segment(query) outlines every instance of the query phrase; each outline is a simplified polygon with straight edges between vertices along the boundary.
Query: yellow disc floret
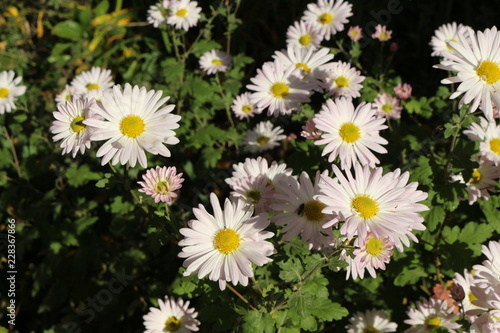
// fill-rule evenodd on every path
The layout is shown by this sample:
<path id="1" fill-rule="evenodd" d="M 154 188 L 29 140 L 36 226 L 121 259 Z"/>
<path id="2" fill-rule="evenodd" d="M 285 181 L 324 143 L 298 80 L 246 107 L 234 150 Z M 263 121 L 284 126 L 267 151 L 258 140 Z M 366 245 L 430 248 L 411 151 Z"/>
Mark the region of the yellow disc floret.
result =
<path id="1" fill-rule="evenodd" d="M 5 98 L 9 96 L 9 90 L 5 88 L 0 88 L 0 98 Z"/>
<path id="2" fill-rule="evenodd" d="M 220 230 L 215 236 L 214 239 L 214 246 L 217 250 L 223 254 L 229 254 L 239 248 L 240 244 L 240 237 L 237 232 L 231 229 L 228 228 Z"/>
<path id="3" fill-rule="evenodd" d="M 374 327 L 372 326 L 366 326 L 365 328 L 364 326 L 362 333 L 379 333 L 380 331 Z"/>
<path id="4" fill-rule="evenodd" d="M 381 252 L 382 252 L 383 247 L 383 243 L 379 239 L 373 238 L 371 238 L 366 244 L 366 249 L 369 254 L 373 255 L 377 255 Z"/>
<path id="5" fill-rule="evenodd" d="M 304 72 L 309 73 L 310 73 L 311 69 L 306 65 L 308 64 L 302 63 L 297 63 L 295 67 L 297 68 L 301 68 Z"/>
<path id="6" fill-rule="evenodd" d="M 382 107 L 382 111 L 386 113 L 391 113 L 393 109 L 392 104 L 386 103 L 388 104 L 384 104 Z"/>
<path id="7" fill-rule="evenodd" d="M 87 90 L 97 90 L 99 89 L 99 85 L 95 83 L 90 83 L 86 85 Z"/>
<path id="8" fill-rule="evenodd" d="M 482 175 L 480 171 L 478 169 L 474 169 L 471 175 L 471 177 L 469 181 L 469 183 L 476 184 L 480 182 L 482 177 Z"/>
<path id="9" fill-rule="evenodd" d="M 323 13 L 325 14 L 320 15 L 318 19 L 319 23 L 324 24 L 328 24 L 333 20 L 333 16 L 329 13 Z"/>
<path id="10" fill-rule="evenodd" d="M 480 63 L 476 70 L 477 75 L 485 82 L 488 84 L 493 84 L 497 82 L 500 78 L 500 67 L 496 63 L 491 61 L 485 60 Z"/>
<path id="11" fill-rule="evenodd" d="M 242 110 L 242 112 L 246 114 L 251 112 L 252 110 L 252 109 L 251 105 L 244 105 L 241 110 Z"/>
<path id="12" fill-rule="evenodd" d="M 261 198 L 261 191 L 251 190 L 246 195 L 247 198 L 251 199 L 252 204 L 255 204 L 259 202 Z"/>
<path id="13" fill-rule="evenodd" d="M 435 327 L 440 327 L 441 321 L 439 317 L 435 315 L 433 315 L 425 319 L 425 327 L 428 329 L 437 328 Z"/>
<path id="14" fill-rule="evenodd" d="M 256 140 L 257 144 L 261 146 L 263 146 L 267 144 L 270 140 L 270 138 L 269 137 L 264 135 L 260 135 Z"/>
<path id="15" fill-rule="evenodd" d="M 280 82 L 276 82 L 278 83 L 274 83 L 271 87 L 270 90 L 274 97 L 279 98 L 284 98 L 288 95 L 289 91 L 289 88 L 287 84 Z"/>
<path id="16" fill-rule="evenodd" d="M 493 138 L 495 139 L 491 139 L 490 142 L 489 141 L 491 151 L 499 155 L 500 155 L 500 138 Z"/>
<path id="17" fill-rule="evenodd" d="M 70 125 L 73 132 L 77 133 L 85 129 L 86 125 L 85 125 L 81 122 L 85 119 L 83 117 L 79 116 L 78 116 L 74 118 Z"/>
<path id="18" fill-rule="evenodd" d="M 215 66 L 221 66 L 222 64 L 221 60 L 217 59 L 213 59 L 215 60 L 212 60 L 212 64 Z"/>
<path id="19" fill-rule="evenodd" d="M 143 120 L 138 116 L 134 115 L 130 115 L 123 118 L 120 124 L 120 130 L 122 133 L 124 135 L 131 138 L 135 138 L 143 133 L 145 129 L 145 125 Z"/>
<path id="20" fill-rule="evenodd" d="M 339 135 L 343 141 L 347 143 L 351 143 L 356 141 L 360 138 L 361 134 L 359 127 L 354 124 L 349 122 L 350 123 L 345 123 L 341 126 L 339 131 Z"/>
<path id="21" fill-rule="evenodd" d="M 181 9 L 176 12 L 176 16 L 181 17 L 182 17 L 186 16 L 187 12 L 187 10 L 183 8 Z"/>
<path id="22" fill-rule="evenodd" d="M 299 43 L 303 46 L 306 46 L 310 44 L 311 40 L 311 36 L 307 34 L 306 35 L 302 35 L 299 39 Z"/>
<path id="23" fill-rule="evenodd" d="M 309 222 L 319 222 L 323 220 L 325 216 L 325 214 L 321 212 L 326 206 L 322 203 L 318 201 L 314 200 L 311 200 L 304 204 L 303 212 Z"/>
<path id="24" fill-rule="evenodd" d="M 335 79 L 335 84 L 339 87 L 341 88 L 346 87 L 348 86 L 349 82 L 347 78 L 343 76 L 340 76 Z"/>
<path id="25" fill-rule="evenodd" d="M 168 318 L 165 323 L 165 327 L 164 327 L 167 332 L 175 332 L 179 330 L 181 326 L 181 320 L 175 317 L 176 316 L 172 316 Z"/>
<path id="26" fill-rule="evenodd" d="M 351 202 L 351 208 L 357 212 L 361 218 L 368 219 L 373 217 L 377 215 L 379 210 L 379 204 L 369 196 L 364 194 L 356 196 Z"/>

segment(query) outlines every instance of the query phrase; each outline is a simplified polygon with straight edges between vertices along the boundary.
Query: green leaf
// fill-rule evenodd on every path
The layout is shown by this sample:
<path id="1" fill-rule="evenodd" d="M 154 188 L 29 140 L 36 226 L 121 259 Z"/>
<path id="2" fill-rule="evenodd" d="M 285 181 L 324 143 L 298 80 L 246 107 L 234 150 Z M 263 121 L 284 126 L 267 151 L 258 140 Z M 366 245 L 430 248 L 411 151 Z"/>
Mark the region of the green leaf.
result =
<path id="1" fill-rule="evenodd" d="M 57 36 L 74 41 L 80 41 L 84 30 L 81 25 L 76 22 L 71 20 L 67 20 L 62 22 L 57 23 L 52 29 L 52 33 Z"/>
<path id="2" fill-rule="evenodd" d="M 349 311 L 338 303 L 332 301 L 326 298 L 322 298 L 317 300 L 314 304 L 314 308 L 313 314 L 319 319 L 323 321 L 328 321 L 339 320 L 348 315 Z"/>
<path id="3" fill-rule="evenodd" d="M 274 321 L 269 313 L 265 313 L 254 311 L 249 311 L 244 315 L 243 319 L 245 323 L 242 326 L 243 332 L 249 332 L 247 333 L 256 332 L 271 333 L 275 332 L 274 325 Z"/>
<path id="4" fill-rule="evenodd" d="M 97 17 L 105 14 L 108 12 L 110 5 L 108 1 L 109 0 L 102 0 L 95 8 L 95 13 Z"/>
<path id="5" fill-rule="evenodd" d="M 290 258 L 290 259 L 284 262 L 279 262 L 278 265 L 281 269 L 280 273 L 279 274 L 280 279 L 281 279 L 286 282 L 290 282 L 299 281 L 304 271 L 304 269 L 301 263 L 298 259 L 294 258 Z"/>
<path id="6" fill-rule="evenodd" d="M 488 224 L 479 224 L 474 222 L 470 222 L 465 225 L 462 229 L 460 234 L 458 240 L 464 243 L 473 251 L 475 256 L 479 256 L 481 253 L 481 248 L 482 244 L 492 236 L 493 232 L 493 228 Z"/>
<path id="7" fill-rule="evenodd" d="M 204 39 L 200 39 L 199 41 L 192 45 L 193 54 L 198 58 L 204 53 L 213 49 L 219 49 L 223 47 L 218 43 L 214 41 Z"/>
<path id="8" fill-rule="evenodd" d="M 87 30 L 89 27 L 91 21 L 92 15 L 91 11 L 90 6 L 85 6 L 85 8 L 79 12 L 79 15 L 78 15 L 81 26 L 83 30 Z"/>
<path id="9" fill-rule="evenodd" d="M 481 208 L 488 222 L 496 232 L 500 233 L 500 196 L 496 195 L 491 197 L 487 200 L 481 199 L 478 200 L 479 205 Z"/>
<path id="10" fill-rule="evenodd" d="M 418 159 L 417 165 L 418 165 L 414 170 L 410 172 L 410 181 L 416 181 L 423 185 L 427 185 L 432 184 L 432 179 L 433 171 L 429 163 L 429 158 L 428 158 L 424 156 L 420 156 Z"/>
<path id="11" fill-rule="evenodd" d="M 442 224 L 445 218 L 446 214 L 446 213 L 442 206 L 438 205 L 435 205 L 431 207 L 429 211 L 421 213 L 425 220 L 425 224 L 427 228 L 430 232 L 435 231 L 438 226 Z"/>
<path id="12" fill-rule="evenodd" d="M 68 180 L 68 184 L 73 187 L 79 187 L 84 185 L 92 180 L 97 180 L 102 178 L 102 175 L 99 173 L 91 171 L 89 166 L 87 165 L 78 166 L 77 164 L 72 164 L 67 170 L 65 175 Z"/>

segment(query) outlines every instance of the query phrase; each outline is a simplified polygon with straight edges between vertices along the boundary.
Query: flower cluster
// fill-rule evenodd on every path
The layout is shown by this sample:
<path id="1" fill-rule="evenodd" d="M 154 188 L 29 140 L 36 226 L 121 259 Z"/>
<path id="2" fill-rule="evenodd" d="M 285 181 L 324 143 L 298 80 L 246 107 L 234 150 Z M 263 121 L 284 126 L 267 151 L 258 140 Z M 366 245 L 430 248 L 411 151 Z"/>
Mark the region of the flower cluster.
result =
<path id="1" fill-rule="evenodd" d="M 162 25 L 169 25 L 179 30 L 181 29 L 187 31 L 192 27 L 197 25 L 200 15 L 201 9 L 196 1 L 184 0 L 163 0 L 149 8 L 147 21 L 155 27 L 159 27 Z"/>

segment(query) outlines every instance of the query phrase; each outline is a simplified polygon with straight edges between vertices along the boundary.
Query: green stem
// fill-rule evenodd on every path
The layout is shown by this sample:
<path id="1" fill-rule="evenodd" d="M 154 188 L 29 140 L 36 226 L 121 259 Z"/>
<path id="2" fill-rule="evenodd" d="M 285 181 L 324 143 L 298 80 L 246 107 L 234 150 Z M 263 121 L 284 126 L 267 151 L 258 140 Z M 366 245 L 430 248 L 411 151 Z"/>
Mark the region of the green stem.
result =
<path id="1" fill-rule="evenodd" d="M 121 10 L 123 2 L 123 0 L 116 0 L 115 11 L 115 12 L 119 12 Z"/>
<path id="2" fill-rule="evenodd" d="M 220 81 L 218 73 L 216 73 L 215 78 L 218 85 L 220 94 L 222 98 L 223 98 L 227 116 L 232 128 L 236 127 L 233 121 L 230 109 L 230 104 L 229 106 L 226 102 L 226 94 L 224 93 L 222 85 Z"/>
<path id="3" fill-rule="evenodd" d="M 9 142 L 12 154 L 13 155 L 14 165 L 16 169 L 19 179 L 21 179 L 23 178 L 22 173 L 20 166 L 14 143 L 8 132 L 7 128 L 4 126 L 3 125 L 4 134 L 8 141 Z"/>
<path id="4" fill-rule="evenodd" d="M 163 30 L 161 30 L 162 37 L 164 45 L 168 53 L 170 54 L 172 50 L 172 44 L 168 35 L 167 31 Z"/>
<path id="5" fill-rule="evenodd" d="M 238 297 L 249 306 L 252 310 L 257 311 L 259 310 L 253 306 L 248 300 L 237 291 L 228 283 L 226 283 L 227 288 L 230 290 Z"/>

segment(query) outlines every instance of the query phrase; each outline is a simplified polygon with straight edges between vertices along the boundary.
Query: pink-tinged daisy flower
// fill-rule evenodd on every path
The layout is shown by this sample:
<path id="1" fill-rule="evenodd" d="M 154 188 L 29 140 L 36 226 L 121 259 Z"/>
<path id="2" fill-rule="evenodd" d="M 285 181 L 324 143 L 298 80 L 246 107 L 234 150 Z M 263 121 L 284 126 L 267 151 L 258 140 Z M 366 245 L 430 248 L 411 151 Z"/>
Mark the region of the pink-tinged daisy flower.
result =
<path id="1" fill-rule="evenodd" d="M 323 225 L 328 221 L 332 220 L 337 216 L 334 214 L 325 214 L 321 212 L 326 206 L 313 198 L 319 193 L 320 174 L 318 170 L 313 184 L 309 176 L 306 172 L 302 172 L 298 180 L 293 177 L 289 177 L 283 178 L 276 183 L 275 201 L 271 206 L 277 213 L 271 220 L 278 225 L 286 225 L 283 229 L 283 240 L 289 241 L 300 235 L 302 240 L 309 244 L 309 249 L 321 250 L 325 247 L 331 247 L 334 242 L 334 238 L 331 227 L 323 228 Z M 327 176 L 327 170 L 322 173 Z"/>
<path id="2" fill-rule="evenodd" d="M 196 318 L 198 314 L 194 308 L 189 308 L 190 301 L 184 302 L 182 298 L 178 298 L 177 301 L 172 297 L 165 296 L 165 300 L 158 299 L 158 304 L 159 308 L 150 307 L 150 312 L 146 315 L 143 316 L 145 329 L 146 327 L 145 333 L 163 333 L 167 332 L 186 333 L 200 330 L 199 329 L 200 322 Z"/>
<path id="3" fill-rule="evenodd" d="M 288 28 L 287 33 L 287 38 L 286 42 L 288 47 L 311 48 L 318 49 L 323 38 L 317 27 L 313 24 L 302 21 L 296 21 L 293 25 Z"/>
<path id="4" fill-rule="evenodd" d="M 404 109 L 400 106 L 400 102 L 397 97 L 393 97 L 386 93 L 378 94 L 373 104 L 374 109 L 379 117 L 384 117 L 388 119 L 393 118 L 399 119 L 401 116 L 401 110 Z"/>
<path id="5" fill-rule="evenodd" d="M 410 97 L 412 92 L 412 88 L 410 84 L 404 83 L 399 83 L 395 88 L 394 86 L 394 91 L 396 95 L 396 97 L 402 100 L 404 100 Z"/>
<path id="6" fill-rule="evenodd" d="M 494 316 L 487 312 L 485 312 L 480 315 L 470 320 L 471 324 L 469 331 L 471 333 L 495 333 L 500 332 L 500 322 Z"/>
<path id="7" fill-rule="evenodd" d="M 260 175 L 255 177 L 253 176 L 237 179 L 235 183 L 230 187 L 234 190 L 231 193 L 231 198 L 236 198 L 237 200 L 241 200 L 254 208 L 255 214 L 267 213 L 273 198 L 274 190 L 272 186 L 268 184 L 268 178 L 262 175 Z"/>
<path id="8" fill-rule="evenodd" d="M 479 159 L 479 167 L 474 169 L 468 182 L 465 182 L 461 174 L 460 174 L 451 178 L 455 181 L 458 181 L 467 185 L 466 189 L 469 196 L 469 204 L 472 205 L 479 198 L 483 198 L 484 200 L 488 200 L 490 196 L 490 192 L 495 193 L 496 191 L 496 186 L 500 177 L 500 167 L 495 166 L 493 162 L 486 159 Z"/>
<path id="9" fill-rule="evenodd" d="M 492 161 L 496 166 L 500 165 L 500 125 L 497 125 L 495 121 L 489 121 L 482 117 L 479 117 L 480 124 L 472 123 L 470 127 L 463 132 L 471 141 L 480 141 L 480 151 L 478 157 L 483 157 L 488 160 Z"/>
<path id="10" fill-rule="evenodd" d="M 371 310 L 367 310 L 363 313 L 364 312 L 356 312 L 349 320 L 350 324 L 346 326 L 347 333 L 377 333 L 396 332 L 398 326 L 395 322 L 391 322 L 390 316 L 386 312 L 382 310 L 373 309 Z"/>
<path id="11" fill-rule="evenodd" d="M 163 24 L 167 24 L 167 18 L 170 16 L 171 10 L 170 8 L 171 2 L 170 0 L 163 0 L 150 7 L 147 12 L 148 13 L 147 20 L 152 25 L 156 28 Z"/>
<path id="12" fill-rule="evenodd" d="M 348 17 L 352 16 L 352 4 L 345 2 L 342 0 L 334 1 L 336 0 L 318 0 L 316 4 L 312 3 L 308 4 L 307 9 L 304 13 L 304 15 L 301 20 L 315 25 L 323 36 L 325 40 L 329 40 L 331 35 L 333 35 L 340 31 L 344 30 L 344 24 L 348 23 Z"/>
<path id="13" fill-rule="evenodd" d="M 407 312 L 408 318 L 404 322 L 412 327 L 403 331 L 406 333 L 423 333 L 430 332 L 433 328 L 444 327 L 448 329 L 450 333 L 456 333 L 455 329 L 462 327 L 458 323 L 452 322 L 455 316 L 453 312 L 453 307 L 449 307 L 446 301 L 433 298 L 420 302 L 416 301 L 416 308 L 410 307 Z"/>
<path id="14" fill-rule="evenodd" d="M 184 0 L 171 1 L 169 15 L 167 19 L 167 23 L 174 26 L 177 29 L 182 29 L 188 31 L 190 27 L 196 26 L 200 17 L 201 9 L 196 1 Z"/>
<path id="15" fill-rule="evenodd" d="M 102 158 L 102 166 L 110 161 L 114 165 L 118 163 L 124 164 L 129 163 L 133 168 L 138 161 L 143 168 L 147 168 L 147 159 L 145 151 L 155 155 L 170 157 L 170 151 L 164 144 L 173 145 L 179 142 L 173 130 L 179 127 L 180 116 L 171 114 L 175 106 L 173 105 L 162 106 L 170 97 L 161 98 L 163 92 L 153 90 L 147 91 L 145 87 L 132 86 L 127 83 L 123 88 L 117 84 L 110 92 L 105 92 L 101 98 L 101 102 L 94 105 L 91 110 L 104 118 L 105 120 L 87 119 L 82 122 L 86 125 L 97 128 L 91 134 L 90 140 L 95 141 L 107 140 L 98 150 L 96 156 Z"/>
<path id="16" fill-rule="evenodd" d="M 329 96 L 354 98 L 360 96 L 360 91 L 362 88 L 361 82 L 363 82 L 365 78 L 361 73 L 350 65 L 351 64 L 340 61 L 328 64 L 322 67 L 323 75 L 322 79 L 323 83 L 323 88 L 325 89 Z"/>
<path id="17" fill-rule="evenodd" d="M 91 118 L 101 119 L 91 110 L 95 103 L 94 99 L 72 97 L 71 99 L 63 104 L 58 105 L 58 111 L 53 113 L 55 120 L 50 128 L 51 133 L 54 134 L 53 141 L 63 140 L 58 147 L 63 148 L 62 154 L 70 154 L 71 152 L 73 159 L 79 151 L 82 155 L 87 147 L 89 149 L 91 144 L 90 135 L 93 129 L 83 123 L 84 120 Z"/>
<path id="18" fill-rule="evenodd" d="M 231 108 L 237 118 L 242 119 L 253 117 L 254 115 L 263 112 L 260 110 L 250 100 L 250 92 L 246 92 L 234 98 Z"/>
<path id="19" fill-rule="evenodd" d="M 387 153 L 387 150 L 381 146 L 389 143 L 384 138 L 380 137 L 379 131 L 387 128 L 385 124 L 386 118 L 377 118 L 370 103 L 361 103 L 354 109 L 353 103 L 349 100 L 345 98 L 341 98 L 335 101 L 329 99 L 320 112 L 313 118 L 316 128 L 324 132 L 320 139 L 314 142 L 317 145 L 326 145 L 322 152 L 322 156 L 329 154 L 328 162 L 333 162 L 338 155 L 341 161 L 341 167 L 348 170 L 357 160 L 363 165 L 367 164 L 373 167 L 380 162 L 370 150 L 380 153 Z"/>
<path id="20" fill-rule="evenodd" d="M 211 281 L 219 281 L 220 290 L 224 290 L 228 281 L 235 285 L 239 283 L 244 286 L 248 285 L 248 278 L 253 276 L 252 263 L 261 266 L 273 260 L 267 257 L 275 253 L 273 244 L 264 240 L 270 238 L 275 234 L 263 230 L 269 225 L 266 213 L 253 217 L 253 209 L 241 201 L 232 202 L 226 198 L 223 211 L 216 195 L 211 192 L 210 199 L 214 212 L 214 216 L 208 213 L 203 205 L 193 209 L 196 219 L 188 222 L 189 227 L 180 229 L 180 232 L 185 238 L 178 243 L 183 248 L 178 257 L 186 258 L 183 265 L 186 269 L 184 277 L 197 272 L 198 278 L 202 278 L 208 274 Z"/>
<path id="21" fill-rule="evenodd" d="M 363 36 L 361 27 L 357 26 L 351 26 L 348 31 L 347 34 L 350 39 L 355 42 L 359 41 Z"/>
<path id="22" fill-rule="evenodd" d="M 309 102 L 312 88 L 311 84 L 302 80 L 301 69 L 290 67 L 285 71 L 284 66 L 281 61 L 277 60 L 273 62 L 264 63 L 262 69 L 257 69 L 257 76 L 250 79 L 253 84 L 247 86 L 247 88 L 255 92 L 250 95 L 251 102 L 255 104 L 261 109 L 268 108 L 268 116 L 273 115 L 277 117 L 281 114 L 286 115 L 290 114 L 293 110 L 300 108 L 300 103 Z"/>
<path id="23" fill-rule="evenodd" d="M 460 106 L 471 103 L 470 108 L 470 112 L 474 112 L 481 102 L 486 118 L 493 119 L 493 104 L 500 108 L 500 95 L 498 92 L 500 89 L 500 32 L 494 27 L 483 32 L 479 31 L 476 33 L 470 28 L 465 28 L 463 32 L 458 32 L 459 43 L 451 41 L 448 44 L 454 49 L 455 53 L 448 51 L 443 51 L 442 54 L 446 59 L 434 67 L 449 71 L 457 72 L 457 76 L 447 78 L 440 81 L 444 84 L 460 83 L 456 90 L 450 97 L 451 100 L 463 94 L 459 104 Z"/>
<path id="24" fill-rule="evenodd" d="M 4 71 L 0 72 L 0 114 L 8 113 L 12 110 L 17 109 L 15 103 L 18 97 L 24 94 L 26 90 L 26 86 L 19 85 L 22 80 L 21 76 L 15 78 L 15 72 L 11 70 L 9 71 Z"/>
<path id="25" fill-rule="evenodd" d="M 431 39 L 430 45 L 432 46 L 433 51 L 431 55 L 434 56 L 443 56 L 443 51 L 455 53 L 454 49 L 448 43 L 452 41 L 460 44 L 459 36 L 458 38 L 459 32 L 463 33 L 466 27 L 465 25 L 454 23 L 443 24 L 437 29 L 435 31 L 434 35 Z"/>
<path id="26" fill-rule="evenodd" d="M 475 272 L 476 277 L 475 282 L 478 286 L 483 288 L 492 287 L 500 287 L 500 242 L 496 241 L 489 241 L 488 246 L 484 245 L 482 247 L 482 252 L 487 258 L 487 260 L 483 261 L 481 265 L 474 265 L 473 268 Z"/>
<path id="27" fill-rule="evenodd" d="M 243 143 L 246 149 L 254 153 L 257 153 L 272 149 L 280 145 L 280 141 L 286 138 L 286 135 L 283 135 L 283 129 L 280 127 L 274 127 L 270 121 L 265 121 L 258 123 L 254 129 L 246 132 Z"/>
<path id="28" fill-rule="evenodd" d="M 373 33 L 371 37 L 375 39 L 377 39 L 382 42 L 388 41 L 391 38 L 392 34 L 392 30 L 387 30 L 387 27 L 383 25 L 379 24 L 375 27 L 375 32 Z"/>
<path id="29" fill-rule="evenodd" d="M 353 253 L 355 256 L 348 269 L 346 279 L 349 279 L 351 273 L 353 279 L 357 279 L 358 275 L 362 280 L 364 277 L 365 268 L 369 272 L 372 277 L 376 278 L 376 273 L 375 269 L 379 269 L 386 270 L 385 264 L 389 262 L 392 255 L 392 249 L 395 243 L 386 238 L 378 239 L 369 233 L 367 237 L 363 239 L 359 238 L 356 239 L 354 244 L 357 248 Z"/>
<path id="30" fill-rule="evenodd" d="M 232 57 L 227 53 L 223 51 L 219 50 L 212 50 L 204 53 L 200 58 L 199 63 L 201 68 L 209 74 L 214 74 L 217 72 L 225 72 L 229 66 L 231 66 Z"/>
<path id="31" fill-rule="evenodd" d="M 75 88 L 74 87 L 70 85 L 66 85 L 64 89 L 58 94 L 56 96 L 55 100 L 58 106 L 63 104 L 71 100 L 73 96 L 77 97 L 81 97 L 77 93 Z"/>
<path id="32" fill-rule="evenodd" d="M 255 159 L 246 158 L 244 164 L 243 162 L 233 165 L 233 170 L 232 177 L 225 179 L 225 182 L 234 190 L 236 184 L 239 179 L 251 177 L 265 176 L 268 180 L 269 185 L 271 185 L 282 177 L 287 177 L 292 175 L 293 169 L 287 168 L 285 163 L 278 164 L 275 160 L 269 166 L 266 159 L 260 156 Z"/>
<path id="33" fill-rule="evenodd" d="M 76 94 L 85 95 L 89 98 L 94 98 L 99 101 L 101 97 L 104 92 L 110 90 L 114 83 L 111 76 L 111 70 L 105 70 L 98 67 L 92 67 L 91 70 L 82 72 L 78 75 L 72 80 L 71 84 L 76 90 Z"/>
<path id="34" fill-rule="evenodd" d="M 452 280 L 463 289 L 465 297 L 458 303 L 463 309 L 460 313 L 464 313 L 467 318 L 472 319 L 471 311 L 478 313 L 477 310 L 484 312 L 488 310 L 486 308 L 482 308 L 472 303 L 479 299 L 472 291 L 471 287 L 472 288 L 476 287 L 473 275 L 469 271 L 465 269 L 463 277 L 460 273 L 455 273 L 455 278 Z"/>
<path id="35" fill-rule="evenodd" d="M 344 221 L 339 232 L 349 240 L 356 236 L 364 240 L 371 233 L 374 238 L 381 240 L 389 239 L 400 251 L 403 247 L 402 243 L 409 246 L 409 238 L 417 242 L 416 237 L 412 234 L 412 230 L 425 230 L 424 218 L 418 213 L 429 209 L 426 205 L 416 203 L 427 198 L 427 193 L 416 190 L 418 183 L 407 184 L 409 177 L 408 171 L 401 175 L 399 169 L 384 175 L 381 167 L 372 170 L 366 165 L 362 168 L 357 162 L 354 166 L 355 172 L 354 177 L 349 168 L 345 170 L 347 178 L 335 164 L 333 168 L 336 178 L 322 176 L 323 181 L 318 184 L 322 193 L 315 198 L 327 206 L 322 213 L 337 213 L 339 221 Z M 324 228 L 338 222 L 334 220 L 326 223 Z"/>
<path id="36" fill-rule="evenodd" d="M 302 130 L 300 134 L 303 138 L 309 139 L 316 140 L 320 138 L 323 133 L 322 131 L 317 129 L 313 120 L 313 118 L 310 118 L 306 124 L 302 126 Z"/>
<path id="37" fill-rule="evenodd" d="M 178 194 L 174 192 L 181 188 L 184 180 L 182 177 L 182 173 L 177 174 L 177 171 L 175 167 L 164 167 L 156 166 L 158 167 L 149 169 L 143 177 L 143 181 L 137 183 L 143 187 L 139 191 L 152 197 L 156 203 L 163 202 L 171 205 L 178 196 Z"/>

